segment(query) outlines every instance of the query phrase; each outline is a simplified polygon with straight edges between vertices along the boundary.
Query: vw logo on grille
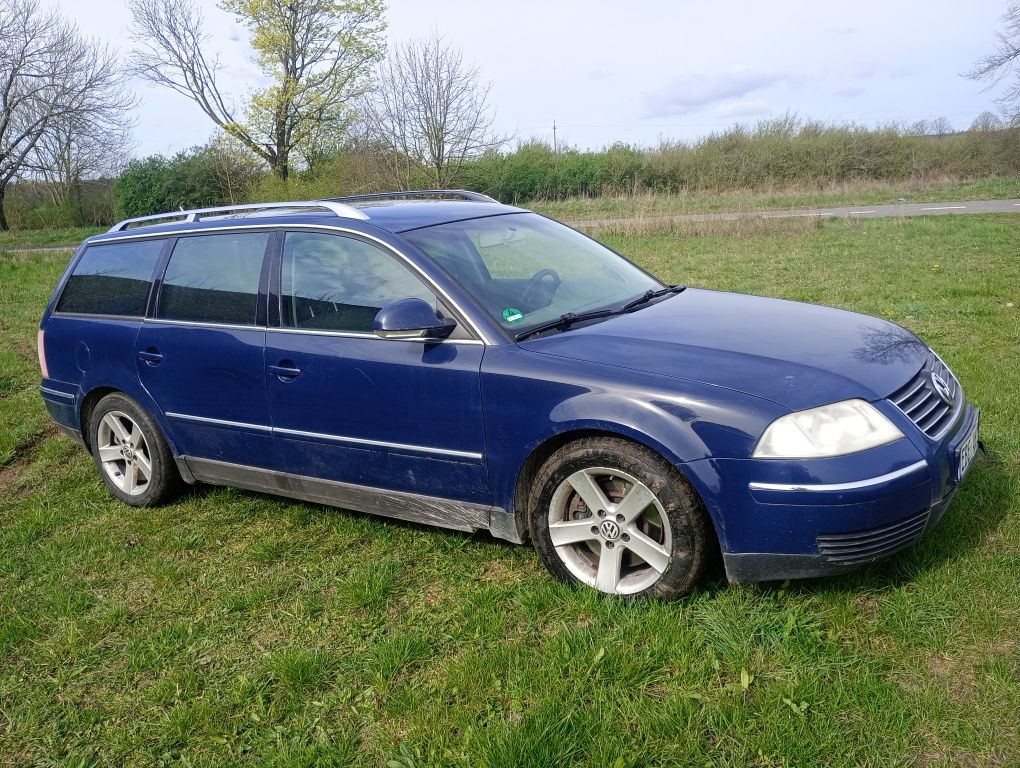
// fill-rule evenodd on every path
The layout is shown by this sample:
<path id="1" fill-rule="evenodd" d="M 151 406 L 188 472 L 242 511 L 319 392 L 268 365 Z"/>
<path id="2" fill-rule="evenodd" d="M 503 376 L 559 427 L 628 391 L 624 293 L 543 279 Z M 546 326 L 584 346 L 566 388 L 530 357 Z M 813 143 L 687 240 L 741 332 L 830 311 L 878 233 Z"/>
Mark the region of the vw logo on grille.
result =
<path id="1" fill-rule="evenodd" d="M 951 405 L 953 400 L 950 387 L 946 380 L 937 373 L 931 373 L 931 381 L 935 392 L 942 401 L 947 405 Z"/>
<path id="2" fill-rule="evenodd" d="M 618 525 L 614 520 L 606 519 L 600 524 L 600 532 L 603 537 L 608 540 L 614 540 L 618 538 L 620 534 L 620 529 Z"/>

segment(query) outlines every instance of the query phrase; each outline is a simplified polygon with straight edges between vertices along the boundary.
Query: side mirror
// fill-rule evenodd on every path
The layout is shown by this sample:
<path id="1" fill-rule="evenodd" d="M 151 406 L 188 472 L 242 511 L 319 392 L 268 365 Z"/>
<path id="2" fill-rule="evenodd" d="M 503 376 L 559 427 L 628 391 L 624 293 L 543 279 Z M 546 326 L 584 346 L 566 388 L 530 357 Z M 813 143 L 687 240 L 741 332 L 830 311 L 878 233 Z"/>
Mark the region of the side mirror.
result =
<path id="1" fill-rule="evenodd" d="M 374 332 L 379 338 L 401 340 L 438 341 L 449 336 L 456 326 L 456 321 L 451 318 L 443 318 L 426 302 L 418 298 L 406 298 L 391 303 L 383 307 L 374 318 L 373 325 Z"/>

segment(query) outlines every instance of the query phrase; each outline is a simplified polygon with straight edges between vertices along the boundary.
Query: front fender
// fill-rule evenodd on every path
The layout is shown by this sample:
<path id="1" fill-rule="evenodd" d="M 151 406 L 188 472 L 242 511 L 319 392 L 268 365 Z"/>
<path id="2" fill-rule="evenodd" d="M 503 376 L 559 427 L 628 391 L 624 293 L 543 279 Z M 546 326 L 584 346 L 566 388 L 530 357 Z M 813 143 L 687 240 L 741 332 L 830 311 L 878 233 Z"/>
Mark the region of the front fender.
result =
<path id="1" fill-rule="evenodd" d="M 706 458 L 747 458 L 765 426 L 787 410 L 775 403 L 723 388 L 573 360 L 537 355 L 512 347 L 487 349 L 481 374 L 486 427 L 486 441 L 494 506 L 512 510 L 518 478 L 530 456 L 551 440 L 560 440 L 569 433 L 596 432 L 629 438 L 659 453 L 682 471 L 706 502 L 720 482 Z M 710 513 L 717 514 L 708 503 Z"/>

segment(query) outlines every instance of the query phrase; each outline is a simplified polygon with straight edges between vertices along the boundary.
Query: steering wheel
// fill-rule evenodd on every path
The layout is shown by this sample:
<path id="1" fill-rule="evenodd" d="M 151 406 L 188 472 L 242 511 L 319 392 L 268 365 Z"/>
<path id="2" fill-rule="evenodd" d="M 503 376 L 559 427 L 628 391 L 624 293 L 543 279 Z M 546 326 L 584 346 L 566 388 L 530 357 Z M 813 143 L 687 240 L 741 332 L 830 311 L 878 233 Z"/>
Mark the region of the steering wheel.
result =
<path id="1" fill-rule="evenodd" d="M 525 311 L 531 310 L 529 299 L 531 299 L 531 294 L 537 291 L 543 280 L 550 277 L 554 282 L 550 298 L 563 281 L 555 270 L 548 268 L 543 268 L 534 274 L 529 280 L 520 298 L 520 302 Z"/>

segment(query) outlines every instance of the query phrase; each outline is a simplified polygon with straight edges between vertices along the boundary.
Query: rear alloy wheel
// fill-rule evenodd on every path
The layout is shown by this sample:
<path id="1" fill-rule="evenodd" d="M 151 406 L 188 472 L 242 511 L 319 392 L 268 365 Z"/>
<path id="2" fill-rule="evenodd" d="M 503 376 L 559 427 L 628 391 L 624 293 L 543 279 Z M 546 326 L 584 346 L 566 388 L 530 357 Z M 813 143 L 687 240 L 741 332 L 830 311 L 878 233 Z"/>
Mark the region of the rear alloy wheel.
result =
<path id="1" fill-rule="evenodd" d="M 103 416 L 98 425 L 96 445 L 100 460 L 102 470 L 111 483 L 128 496 L 141 496 L 146 492 L 152 477 L 152 461 L 149 447 L 139 426 L 127 415 L 118 411 L 110 411 Z"/>
<path id="2" fill-rule="evenodd" d="M 606 594 L 628 596 L 649 594 L 668 599 L 684 595 L 703 577 L 714 543 L 705 510 L 682 476 L 668 462 L 642 446 L 614 438 L 590 438 L 567 445 L 554 454 L 539 473 L 533 486 L 531 525 L 536 548 L 550 571 L 569 582 L 593 587 Z"/>
<path id="3" fill-rule="evenodd" d="M 121 393 L 113 393 L 103 398 L 96 406 L 89 419 L 89 445 L 102 478 L 111 492 L 121 500 L 133 506 L 155 506 L 175 496 L 183 484 L 170 450 L 157 425 L 145 410 L 132 399 Z"/>

